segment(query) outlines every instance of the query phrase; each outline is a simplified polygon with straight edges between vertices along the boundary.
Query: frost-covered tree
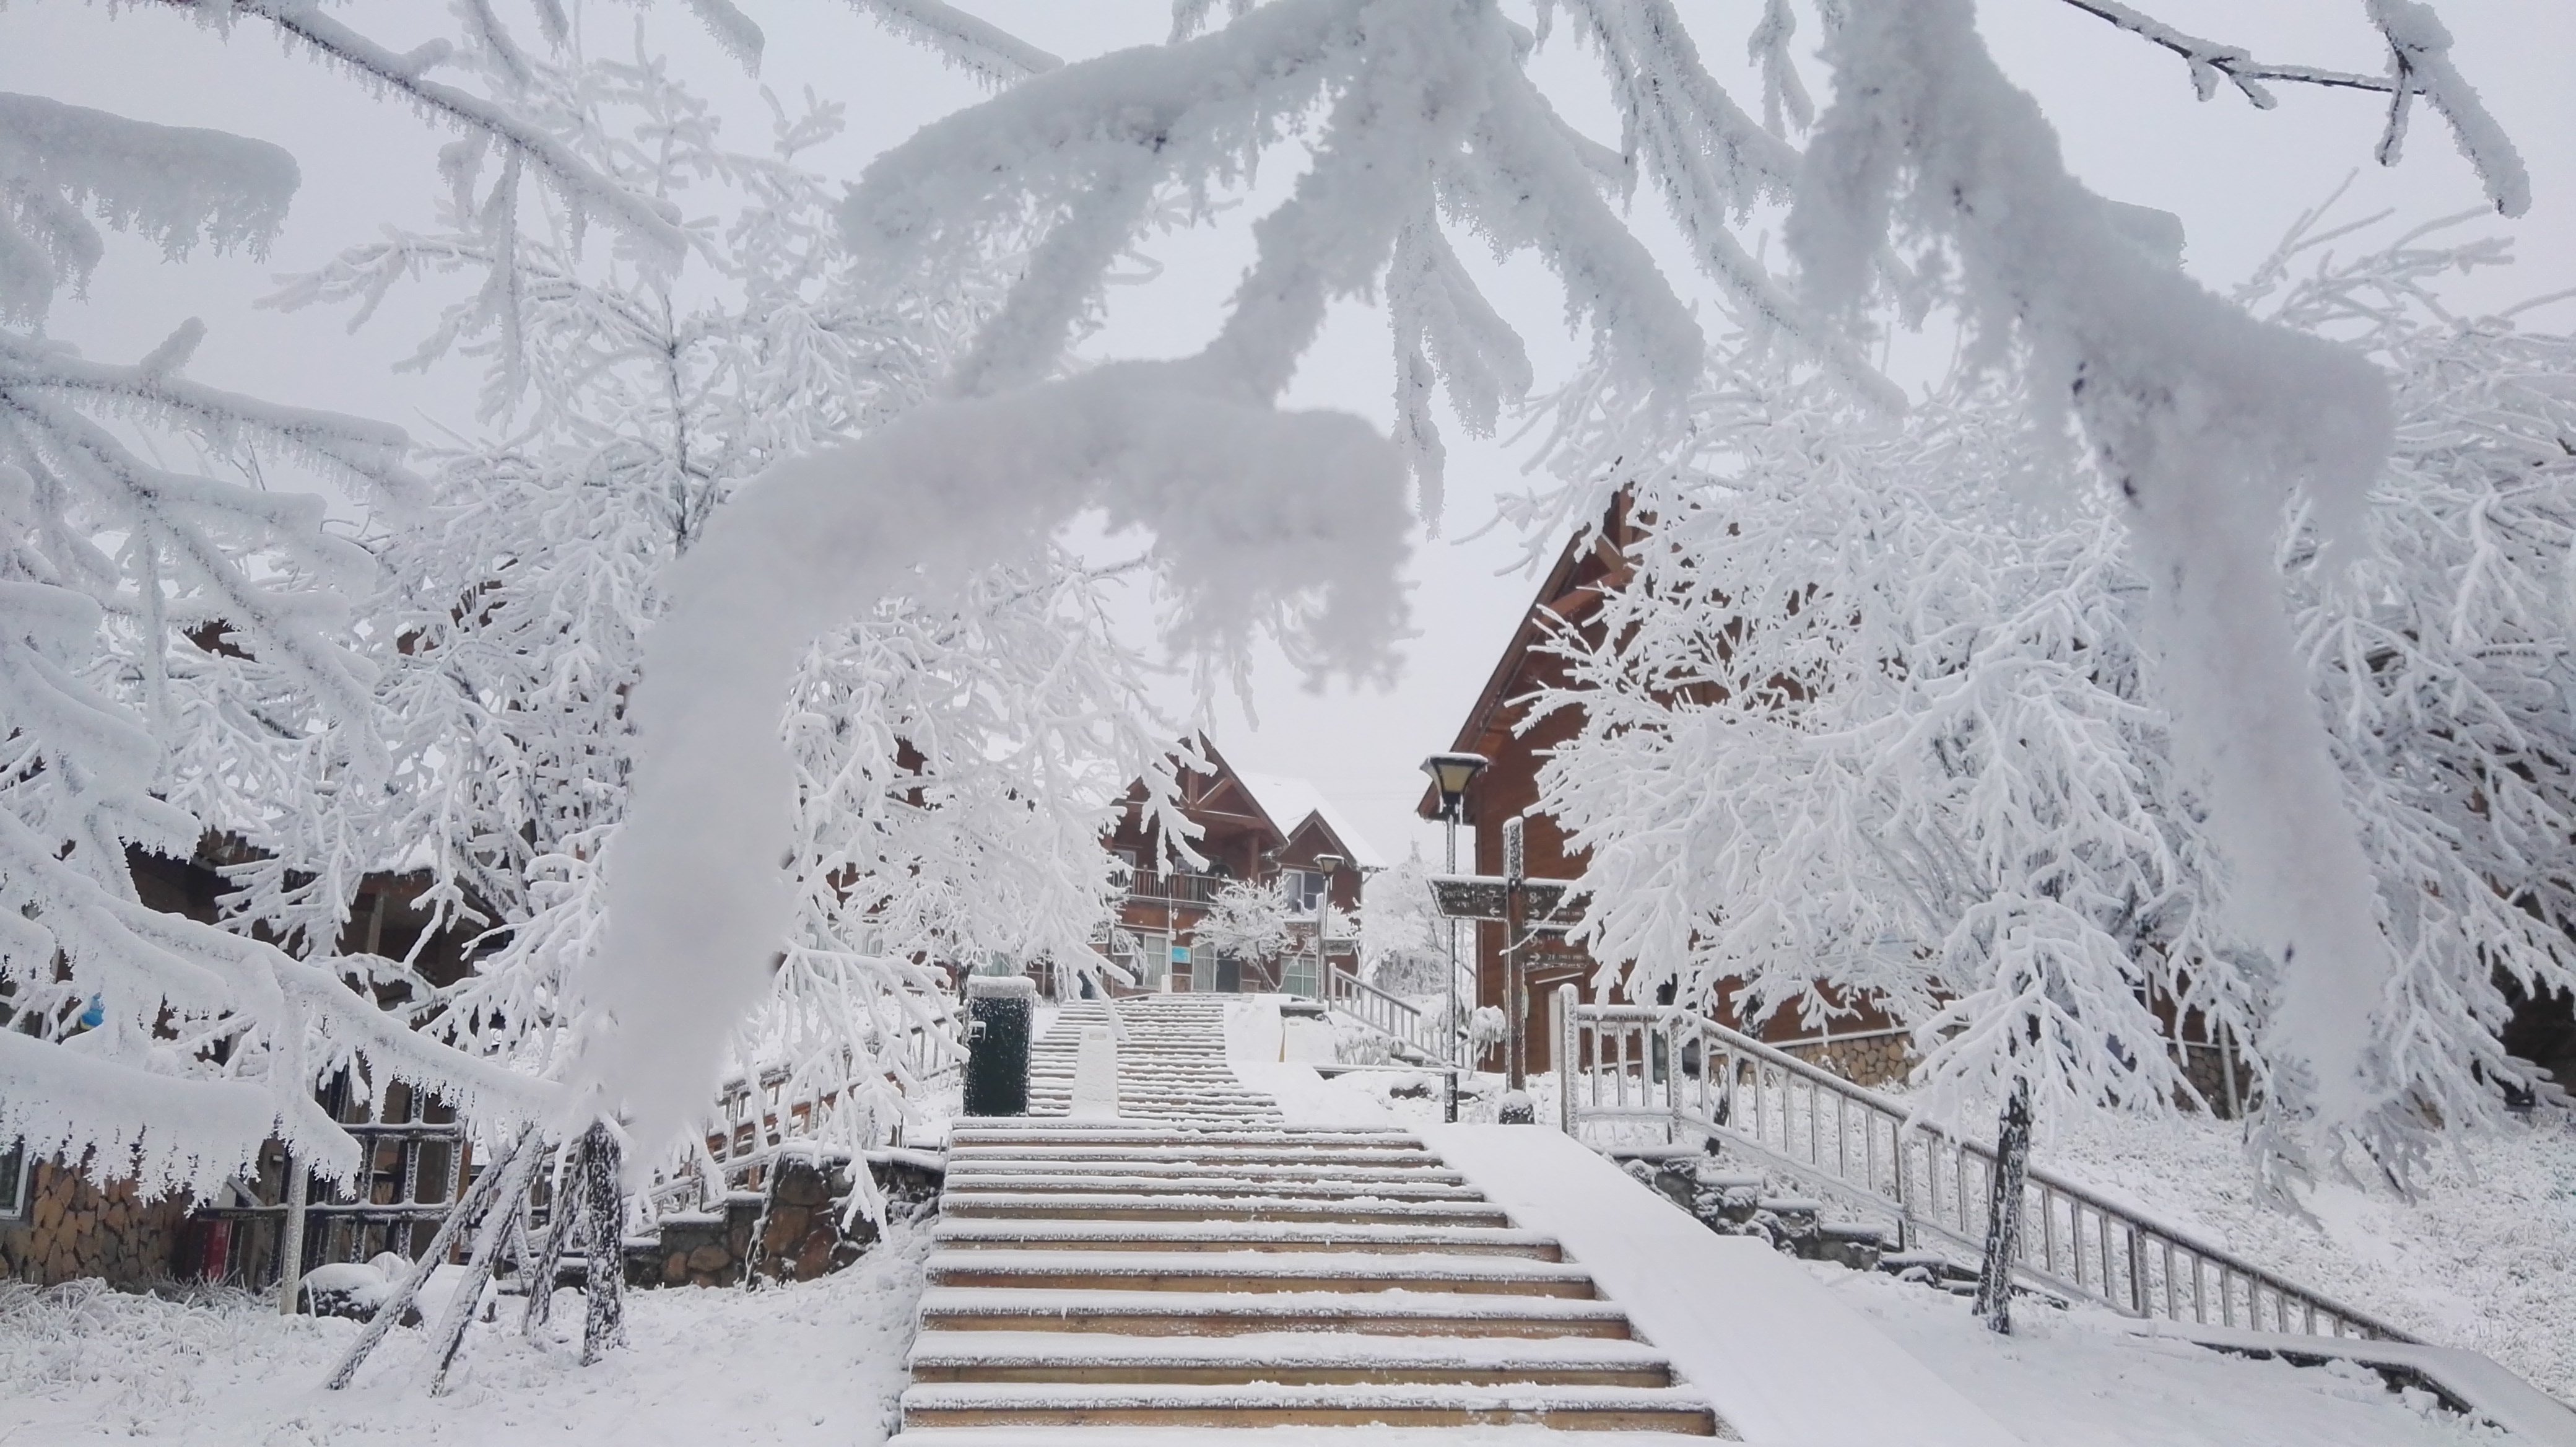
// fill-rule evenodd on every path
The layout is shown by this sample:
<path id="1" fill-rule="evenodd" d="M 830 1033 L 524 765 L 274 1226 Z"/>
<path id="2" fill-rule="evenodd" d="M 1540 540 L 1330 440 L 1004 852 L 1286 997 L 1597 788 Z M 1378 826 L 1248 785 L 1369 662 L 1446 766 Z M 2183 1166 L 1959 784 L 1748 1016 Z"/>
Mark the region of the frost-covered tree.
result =
<path id="1" fill-rule="evenodd" d="M 2029 349 L 2029 406 L 2048 419 L 2074 414 L 2128 503 L 2124 521 L 2164 556 L 2150 597 L 2171 663 L 2160 677 L 2237 867 L 2262 877 L 2237 897 L 2247 935 L 2283 961 L 2281 1096 L 2327 1130 L 2361 1119 L 2364 1028 L 2351 1002 L 2384 977 L 2366 909 L 2371 883 L 2321 735 L 2283 695 L 2294 655 L 2269 550 L 2273 513 L 2301 488 L 2337 523 L 2385 453 L 2386 392 L 2357 358 L 2289 328 L 2259 326 L 2152 255 L 2153 232 L 2067 175 L 2046 122 L 1985 55 L 1966 1 L 1852 0 L 1820 14 L 1837 87 L 1806 154 L 1748 115 L 1701 67 L 1689 30 L 1662 0 L 1539 6 L 1543 31 L 1563 13 L 1600 55 L 1625 130 L 1617 153 L 1565 127 L 1522 69 L 1536 36 L 1471 0 L 1275 0 L 1201 35 L 1210 6 L 1177 6 L 1174 41 L 1053 69 L 923 131 L 870 166 L 842 210 L 857 261 L 886 283 L 941 290 L 1013 256 L 1012 285 L 932 403 L 868 446 L 787 474 L 685 566 L 638 699 L 647 755 L 638 818 L 657 860 L 615 907 L 610 951 L 642 1028 L 599 1081 L 611 1093 L 662 1088 L 668 1053 L 703 1059 L 710 1025 L 748 1009 L 784 894 L 767 863 L 780 826 L 753 814 L 788 787 L 759 715 L 804 641 L 898 584 L 891 558 L 823 573 L 815 536 L 848 542 L 866 512 L 835 495 L 938 527 L 972 524 L 1018 550 L 1094 506 L 1163 533 L 1183 641 L 1231 668 L 1244 630 L 1297 593 L 1366 599 L 1296 641 L 1312 660 L 1366 667 L 1372 648 L 1353 620 L 1383 606 L 1377 563 L 1316 555 L 1313 511 L 1284 519 L 1272 448 L 1302 445 L 1338 488 L 1329 524 L 1356 538 L 1379 475 L 1400 461 L 1435 506 L 1440 462 L 1429 406 L 1435 378 L 1470 428 L 1521 397 L 1529 370 L 1517 339 L 1456 262 L 1450 227 L 1548 263 L 1598 360 L 1561 398 L 1559 517 L 1591 513 L 1600 491 L 1662 468 L 1690 444 L 1688 399 L 1704 363 L 1703 335 L 1602 193 L 1648 181 L 1682 228 L 1694 263 L 1750 338 L 1885 406 L 1893 393 L 1857 358 L 1878 321 L 1945 303 L 1993 348 Z M 1265 157 L 1295 143 L 1312 159 L 1288 198 L 1253 225 L 1256 256 L 1213 343 L 1190 358 L 1062 373 L 1119 255 L 1172 216 L 1199 219 Z M 2205 91 L 2224 78 L 2260 104 L 2267 80 L 2366 86 L 2392 95 L 2388 158 L 2419 94 L 2441 111 L 2508 214 L 2524 205 L 2519 164 L 2449 65 L 2448 39 L 2423 5 L 2379 0 L 2366 13 L 2392 48 L 2390 74 L 2378 80 L 2266 65 L 2106 3 L 2085 8 L 2186 57 Z M 1274 406 L 1333 298 L 1382 295 L 1394 327 L 1396 456 Z M 1767 118 L 1784 130 L 1809 108 L 1788 49 L 1788 8 L 1769 5 L 1758 22 Z M 1795 284 L 1772 278 L 1731 229 L 1769 203 L 1787 204 Z M 728 961 L 669 1014 L 639 997 L 678 977 L 681 958 Z M 698 920 L 682 920 L 667 891 L 684 877 L 714 881 Z M 1211 589 L 1201 569 L 1248 568 L 1257 588 Z M 957 559 L 912 558 L 901 588 Z M 1220 457 L 1204 435 L 1222 425 L 1237 437 Z M 676 760 L 736 760 L 721 776 Z"/>
<path id="2" fill-rule="evenodd" d="M 1450 961 L 1446 920 L 1438 912 L 1431 892 L 1427 867 L 1417 848 L 1404 861 L 1370 876 L 1364 883 L 1359 932 L 1366 977 L 1381 989 L 1410 997 L 1445 996 Z"/>
<path id="3" fill-rule="evenodd" d="M 1212 896 L 1208 910 L 1194 929 L 1193 940 L 1213 957 L 1228 957 L 1267 966 L 1289 951 L 1295 940 L 1293 909 L 1284 881 L 1267 884 L 1240 880 L 1228 882 Z"/>
<path id="4" fill-rule="evenodd" d="M 0 1018 L 0 1135 L 115 1175 L 202 1191 L 239 1166 L 273 1133 L 326 1170 L 352 1169 L 358 1149 L 311 1100 L 316 1078 L 355 1065 L 372 1088 L 408 1079 L 505 1118 L 531 1101 L 510 1075 L 406 1032 L 368 993 L 396 972 L 367 957 L 334 957 L 350 890 L 370 860 L 338 820 L 362 812 L 390 778 L 350 612 L 370 585 L 371 559 L 326 522 L 322 497 L 272 489 L 270 481 L 316 479 L 365 504 L 399 509 L 420 499 L 399 430 L 276 405 L 197 384 L 183 372 L 205 329 L 192 319 L 134 364 L 93 363 L 42 331 L 49 305 L 64 288 L 86 288 L 104 253 L 99 221 L 152 239 L 175 261 L 196 245 L 257 250 L 275 236 L 299 179 L 292 159 L 276 148 L 221 133 L 156 126 L 29 96 L 0 96 Z M 243 873 L 235 914 L 273 927 L 257 937 L 146 908 L 137 897 L 129 854 L 190 858 L 213 832 L 255 851 L 311 846 Z"/>
<path id="5" fill-rule="evenodd" d="M 462 274 L 473 288 L 448 306 L 423 360 L 460 350 L 485 367 L 484 442 L 444 453 L 431 515 L 388 540 L 381 709 L 395 722 L 401 801 L 379 820 L 388 847 L 407 847 L 434 875 L 430 901 L 453 921 L 488 931 L 477 971 L 428 1005 L 436 1028 L 556 1071 L 582 1025 L 607 1030 L 577 978 L 593 954 L 633 768 L 630 705 L 669 566 L 689 553 L 741 484 L 770 463 L 879 426 L 913 406 L 948 363 L 991 289 L 971 279 L 945 294 L 881 287 L 849 262 L 830 210 L 835 188 L 803 155 L 839 130 L 839 106 L 776 107 L 767 149 L 743 152 L 638 30 L 627 55 L 592 55 L 578 34 L 524 49 L 490 27 L 451 56 L 556 153 L 673 213 L 683 258 L 590 243 L 579 198 L 540 184 L 481 137 L 449 149 L 440 230 L 359 247 L 288 290 L 285 302 L 374 301 L 408 278 Z M 795 905 L 763 1003 L 730 1043 L 733 1070 L 789 1069 L 788 1092 L 838 1100 L 827 1124 L 853 1147 L 874 1144 L 918 1065 L 943 1059 L 946 976 L 933 965 L 1000 952 L 1083 962 L 1109 903 L 1108 861 L 1096 842 L 1120 786 L 1135 776 L 1161 782 L 1153 807 L 1167 808 L 1172 774 L 1138 660 L 1119 645 L 1106 611 L 1113 573 L 1048 550 L 983 567 L 939 606 L 891 600 L 815 642 L 774 714 L 795 769 Z"/>
<path id="6" fill-rule="evenodd" d="M 2158 690 L 2151 576 L 2113 494 L 2045 480 L 2103 465 L 2026 422 L 1999 381 L 1960 386 L 1895 419 L 1868 416 L 1814 380 L 1739 375 L 1701 397 L 1701 447 L 1685 467 L 1639 486 L 1634 580 L 1606 604 L 1597 632 L 1562 639 L 1573 677 L 1545 706 L 1582 710 L 1582 731 L 1543 771 L 1544 803 L 1587 850 L 1590 946 L 1640 993 L 1672 980 L 1687 1000 L 1726 988 L 1747 1017 L 1794 1010 L 1812 1023 L 1861 994 L 1916 1027 L 1929 1111 L 1996 1108 L 2009 1166 L 2026 1152 L 2034 1117 L 2072 1106 L 2164 1111 L 2189 1098 L 2164 1021 L 2192 1015 L 2236 1041 L 2276 1130 L 2281 1075 L 2304 1057 L 2281 1040 L 2285 974 L 2229 907 L 2249 881 L 2212 822 L 2207 789 Z M 2497 1120 L 2503 1091 L 2549 1088 L 2498 1045 L 2508 979 L 2530 993 L 2570 986 L 2570 752 L 2565 551 L 2576 516 L 2576 413 L 2566 398 L 2576 339 L 2447 318 L 2428 289 L 2441 273 L 2499 257 L 2494 247 L 2390 246 L 2292 279 L 2288 260 L 2334 238 L 2302 236 L 2241 298 L 2281 324 L 2346 339 L 2396 376 L 2397 440 L 2350 562 L 2335 561 L 2300 518 L 2274 568 L 2288 586 L 2304 706 L 2320 711 L 2375 889 L 2374 920 L 2398 966 L 2372 1013 L 2354 1140 L 2399 1181 L 2430 1130 Z"/>

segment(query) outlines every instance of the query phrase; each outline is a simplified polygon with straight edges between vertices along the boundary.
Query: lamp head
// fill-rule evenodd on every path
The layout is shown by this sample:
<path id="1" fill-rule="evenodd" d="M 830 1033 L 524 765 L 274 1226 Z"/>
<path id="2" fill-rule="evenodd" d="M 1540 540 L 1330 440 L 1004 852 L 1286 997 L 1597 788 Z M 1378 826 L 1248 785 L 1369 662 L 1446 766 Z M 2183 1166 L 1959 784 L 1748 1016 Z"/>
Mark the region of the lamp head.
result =
<path id="1" fill-rule="evenodd" d="M 1429 756 L 1420 767 L 1431 777 L 1441 796 L 1444 816 L 1456 819 L 1466 791 L 1473 780 L 1489 763 L 1485 756 L 1469 753 L 1443 753 Z"/>
<path id="2" fill-rule="evenodd" d="M 1328 877 L 1337 872 L 1345 862 L 1342 856 L 1330 853 L 1326 853 L 1315 856 L 1315 863 L 1318 870 Z"/>

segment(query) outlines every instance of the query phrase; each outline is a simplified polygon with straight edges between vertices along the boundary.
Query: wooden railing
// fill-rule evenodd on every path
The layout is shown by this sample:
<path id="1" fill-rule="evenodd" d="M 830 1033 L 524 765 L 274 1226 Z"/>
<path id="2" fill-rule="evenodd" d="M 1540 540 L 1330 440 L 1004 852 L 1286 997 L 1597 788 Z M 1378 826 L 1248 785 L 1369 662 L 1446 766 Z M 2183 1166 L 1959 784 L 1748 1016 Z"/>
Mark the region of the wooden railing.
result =
<path id="1" fill-rule="evenodd" d="M 1436 1020 L 1407 1001 L 1378 989 L 1337 965 L 1328 967 L 1324 998 L 1326 1006 L 1410 1050 L 1424 1063 L 1442 1063 L 1448 1059 Z"/>
<path id="2" fill-rule="evenodd" d="M 1574 1136 L 1621 1123 L 1658 1127 L 1673 1141 L 1697 1132 L 1869 1212 L 1886 1212 L 1901 1245 L 1909 1249 L 1934 1236 L 1974 1257 L 1983 1252 L 1996 1166 L 1991 1148 L 1911 1117 L 1906 1107 L 1687 1009 L 1583 1004 L 1567 986 L 1551 1002 L 1561 1127 Z M 2034 1166 L 2027 1174 L 2018 1276 L 2034 1286 L 2135 1317 L 2273 1332 L 2414 1342 L 2412 1336 L 2219 1248 L 2163 1226 Z"/>
<path id="3" fill-rule="evenodd" d="M 1230 880 L 1220 876 L 1183 872 L 1164 872 L 1137 870 L 1129 873 L 1125 893 L 1130 899 L 1200 906 L 1210 905 L 1216 895 Z"/>

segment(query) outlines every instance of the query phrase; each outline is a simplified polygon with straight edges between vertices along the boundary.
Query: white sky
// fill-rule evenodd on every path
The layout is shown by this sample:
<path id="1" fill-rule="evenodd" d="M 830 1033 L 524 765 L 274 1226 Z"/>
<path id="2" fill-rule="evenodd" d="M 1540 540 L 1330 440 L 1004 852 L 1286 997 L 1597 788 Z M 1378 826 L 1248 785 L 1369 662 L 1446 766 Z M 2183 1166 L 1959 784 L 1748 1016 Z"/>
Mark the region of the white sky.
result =
<path id="1" fill-rule="evenodd" d="M 254 21 L 227 42 L 166 10 L 24 0 L 0 9 L 0 90 L 41 94 L 157 122 L 228 129 L 287 147 L 305 176 L 287 233 L 265 262 L 201 256 L 170 266 L 148 247 L 113 238 L 91 302 L 58 303 L 50 329 L 102 360 L 138 357 L 193 314 L 211 326 L 190 375 L 278 401 L 385 418 L 426 439 L 471 426 L 471 374 L 459 367 L 397 374 L 443 290 L 415 289 L 354 336 L 331 311 L 289 314 L 252 309 L 274 273 L 309 269 L 389 223 L 428 224 L 441 132 L 281 47 Z M 2297 215 L 2360 170 L 2341 213 L 2356 218 L 2388 207 L 2412 221 L 2480 207 L 2480 189 L 2436 116 L 2419 109 L 2401 165 L 2385 172 L 2371 162 L 2382 106 L 2373 96 L 2281 86 L 2279 109 L 2256 113 L 2231 91 L 2198 104 L 2180 61 L 2057 0 L 1985 0 L 1980 19 L 2003 66 L 2041 100 L 2078 175 L 2104 194 L 2182 217 L 2190 271 L 2222 289 L 2252 269 Z M 1311 779 L 1395 858 L 1416 840 L 1436 859 L 1437 831 L 1410 818 L 1423 754 L 1445 747 L 1535 587 L 1518 537 L 1498 529 L 1473 539 L 1498 493 L 1522 485 L 1515 454 L 1464 438 L 1451 424 L 1447 536 L 1415 550 L 1413 628 L 1394 689 L 1310 693 L 1274 658 L 1256 680 L 1257 730 L 1227 701 L 1212 722 L 1218 741 L 1241 766 Z M 2523 221 L 2479 223 L 2515 239 L 2524 263 L 2510 274 L 2462 283 L 2454 302 L 2479 310 L 2576 285 L 2576 8 L 2563 0 L 2443 0 L 2459 62 L 2525 154 L 2537 199 Z M 807 86 L 850 105 L 850 132 L 821 156 L 826 167 L 853 178 L 875 152 L 983 94 L 969 80 L 828 0 L 736 0 L 770 35 L 761 82 L 788 96 Z M 1176 356 L 1204 342 L 1249 254 L 1246 226 L 1293 178 L 1297 157 L 1282 157 L 1249 205 L 1152 248 L 1166 269 L 1154 284 L 1115 291 L 1097 356 Z M 2144 7 L 2183 29 L 2228 40 L 2267 60 L 2376 72 L 2385 62 L 2355 0 L 2148 0 Z M 1165 0 L 963 0 L 965 7 L 1068 59 L 1161 40 L 1169 24 Z M 1341 406 L 1385 425 L 1392 377 L 1382 316 L 1355 302 L 1339 307 L 1292 389 L 1291 404 Z M 751 142 L 768 124 L 753 82 L 721 58 L 677 4 L 648 15 L 649 31 Z M 1577 361 L 1551 281 L 1527 260 L 1485 271 L 1491 292 L 1529 339 L 1543 387 Z M 1618 132 L 1592 59 L 1562 29 L 1534 66 L 1562 114 L 1612 145 Z M 1759 95 L 1739 61 L 1756 0 L 1684 4 L 1705 58 L 1750 106 Z M 339 14 L 397 49 L 440 15 L 426 0 L 371 0 Z M 1637 224 L 1685 295 L 1702 295 L 1651 198 L 1639 199 Z M 629 7 L 590 0 L 595 37 L 635 24 Z M 1824 104 L 1831 77 L 1812 64 L 1808 83 Z M 2562 327 L 2576 320 L 2563 306 L 2531 320 Z M 499 0 L 502 15 L 527 26 L 527 5 Z"/>

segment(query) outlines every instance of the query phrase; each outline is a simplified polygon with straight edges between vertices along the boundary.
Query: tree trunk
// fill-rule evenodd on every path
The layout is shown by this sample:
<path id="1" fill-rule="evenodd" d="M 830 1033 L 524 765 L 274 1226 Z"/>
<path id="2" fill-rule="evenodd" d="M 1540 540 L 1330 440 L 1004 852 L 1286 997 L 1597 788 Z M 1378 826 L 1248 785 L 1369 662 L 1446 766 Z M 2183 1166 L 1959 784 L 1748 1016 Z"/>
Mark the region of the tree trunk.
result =
<path id="1" fill-rule="evenodd" d="M 582 1178 L 587 1228 L 587 1307 L 582 1364 L 595 1363 L 606 1348 L 626 1344 L 623 1316 L 623 1197 L 621 1189 L 622 1149 L 616 1134 L 605 1121 L 594 1121 L 585 1137 L 583 1155 L 589 1170 Z M 746 1261 L 744 1267 L 747 1276 L 753 1263 Z"/>
<path id="2" fill-rule="evenodd" d="M 2026 1080 L 2016 1080 L 2001 1112 L 1987 1233 L 1974 1311 L 1996 1333 L 2011 1334 L 2009 1308 L 2013 1267 L 2020 1254 L 2020 1230 L 2032 1129 L 2029 1085 Z"/>

